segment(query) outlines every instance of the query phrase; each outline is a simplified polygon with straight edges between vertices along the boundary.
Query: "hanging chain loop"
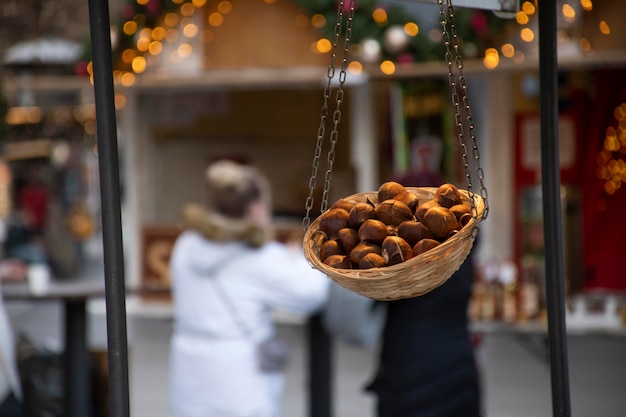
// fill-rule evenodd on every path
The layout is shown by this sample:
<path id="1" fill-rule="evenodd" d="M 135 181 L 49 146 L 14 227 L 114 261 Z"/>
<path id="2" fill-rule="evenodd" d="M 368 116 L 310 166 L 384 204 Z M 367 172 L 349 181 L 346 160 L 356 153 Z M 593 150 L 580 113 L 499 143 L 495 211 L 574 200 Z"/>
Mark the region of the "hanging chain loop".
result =
<path id="1" fill-rule="evenodd" d="M 337 18 L 331 52 L 331 59 L 327 73 L 327 84 L 324 90 L 324 99 L 321 111 L 311 177 L 309 181 L 309 192 L 306 202 L 306 214 L 303 220 L 302 227 L 306 231 L 310 224 L 310 213 L 313 208 L 315 187 L 316 189 L 318 171 L 325 137 L 326 126 L 329 110 L 329 99 L 332 93 L 332 82 L 335 76 L 336 69 L 335 64 L 340 41 L 342 35 L 345 10 L 344 1 L 339 1 L 337 7 Z M 321 213 L 327 210 L 329 193 L 335 156 L 335 148 L 338 138 L 338 130 L 341 117 L 340 107 L 344 100 L 344 84 L 345 84 L 350 42 L 356 4 L 356 0 L 350 0 L 347 20 L 345 31 L 340 70 L 338 81 L 338 87 L 335 97 L 335 109 L 332 116 L 333 128 L 329 138 L 330 146 L 327 157 L 327 161 L 321 205 Z"/>
<path id="2" fill-rule="evenodd" d="M 470 197 L 471 208 L 473 217 L 477 221 L 478 213 L 475 205 L 471 170 L 468 155 L 468 146 L 465 131 L 465 125 L 462 118 L 462 112 L 464 112 L 471 143 L 473 163 L 480 185 L 480 194 L 486 206 L 481 221 L 486 218 L 489 210 L 487 190 L 484 184 L 484 173 L 480 165 L 480 158 L 476 138 L 466 80 L 463 73 L 464 65 L 460 50 L 454 15 L 454 11 L 451 0 L 446 0 L 445 8 L 442 0 L 438 0 L 440 21 L 442 28 L 442 40 L 445 46 L 445 59 L 448 66 L 448 79 L 451 92 L 451 97 L 455 113 L 455 122 L 463 161 L 468 193 Z M 457 88 L 457 79 L 462 95 L 463 109 L 461 109 L 461 102 Z M 459 75 L 455 75 L 454 64 Z"/>

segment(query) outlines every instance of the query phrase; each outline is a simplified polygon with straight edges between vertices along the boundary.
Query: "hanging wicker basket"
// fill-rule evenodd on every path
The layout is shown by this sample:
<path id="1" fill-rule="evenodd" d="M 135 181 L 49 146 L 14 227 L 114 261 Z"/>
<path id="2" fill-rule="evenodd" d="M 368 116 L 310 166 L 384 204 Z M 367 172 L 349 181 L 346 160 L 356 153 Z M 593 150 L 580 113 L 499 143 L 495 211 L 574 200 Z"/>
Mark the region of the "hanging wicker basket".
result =
<path id="1" fill-rule="evenodd" d="M 313 267 L 325 273 L 331 279 L 343 287 L 368 298 L 385 301 L 416 297 L 427 293 L 445 283 L 459 268 L 471 251 L 479 222 L 485 213 L 485 203 L 479 195 L 472 193 L 474 199 L 475 215 L 459 232 L 434 248 L 399 264 L 384 267 L 367 269 L 341 269 L 330 267 L 321 261 L 319 255 L 320 245 L 316 235 L 323 233 L 319 229 L 320 216 L 314 220 L 307 229 L 304 238 L 304 250 L 306 258 Z M 420 201 L 432 200 L 437 188 L 427 187 L 406 187 L 406 189 L 416 194 Z M 364 192 L 345 197 L 345 199 L 359 202 L 368 200 L 377 202 L 377 192 Z M 470 197 L 467 191 L 459 190 L 468 201 Z"/>

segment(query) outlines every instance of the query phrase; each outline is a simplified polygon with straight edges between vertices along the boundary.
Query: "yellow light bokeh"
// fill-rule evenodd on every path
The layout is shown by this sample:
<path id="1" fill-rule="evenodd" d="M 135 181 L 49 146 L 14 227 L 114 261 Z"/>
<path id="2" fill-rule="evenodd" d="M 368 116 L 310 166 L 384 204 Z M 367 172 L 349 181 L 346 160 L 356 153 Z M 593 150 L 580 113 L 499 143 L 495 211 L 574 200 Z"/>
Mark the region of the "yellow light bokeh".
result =
<path id="1" fill-rule="evenodd" d="M 206 0 L 192 0 L 192 4 L 197 8 L 201 8 L 205 6 L 206 4 Z"/>
<path id="2" fill-rule="evenodd" d="M 565 20 L 565 21 L 569 22 L 573 22 L 575 20 L 576 14 L 574 8 L 570 5 L 566 3 L 562 5 L 562 13 Z"/>
<path id="3" fill-rule="evenodd" d="M 376 24 L 381 25 L 383 25 L 387 23 L 388 19 L 387 12 L 382 8 L 376 8 L 372 13 L 372 17 Z"/>
<path id="4" fill-rule="evenodd" d="M 132 61 L 131 66 L 134 72 L 138 74 L 142 73 L 145 71 L 146 67 L 146 59 L 142 56 L 136 56 Z"/>
<path id="5" fill-rule="evenodd" d="M 128 87 L 132 86 L 135 82 L 136 78 L 134 74 L 130 72 L 127 72 L 122 75 L 120 80 L 122 85 Z"/>
<path id="6" fill-rule="evenodd" d="M 164 39 L 165 37 L 166 29 L 160 26 L 155 28 L 154 28 L 151 35 L 152 39 L 156 41 L 160 41 Z"/>
<path id="7" fill-rule="evenodd" d="M 605 35 L 609 35 L 611 32 L 610 28 L 607 22 L 603 20 L 599 22 L 599 29 L 601 33 Z"/>
<path id="8" fill-rule="evenodd" d="M 535 5 L 532 2 L 526 1 L 522 4 L 521 9 L 526 15 L 531 15 L 535 13 L 536 9 Z"/>
<path id="9" fill-rule="evenodd" d="M 515 48 L 512 44 L 508 43 L 501 45 L 501 51 L 503 56 L 507 58 L 512 58 L 515 54 Z"/>
<path id="10" fill-rule="evenodd" d="M 152 41 L 148 38 L 144 37 L 137 39 L 136 47 L 138 51 L 143 52 L 147 51 L 150 43 Z"/>
<path id="11" fill-rule="evenodd" d="M 485 51 L 485 55 L 483 59 L 483 63 L 486 68 L 488 69 L 492 69 L 496 68 L 499 64 L 499 60 L 500 60 L 498 51 L 494 48 L 487 48 Z"/>
<path id="12" fill-rule="evenodd" d="M 224 21 L 224 17 L 221 13 L 215 12 L 214 12 L 209 15 L 208 20 L 208 24 L 213 27 L 218 27 L 222 25 Z"/>
<path id="13" fill-rule="evenodd" d="M 123 30 L 124 34 L 128 35 L 132 35 L 136 32 L 138 27 L 136 22 L 134 21 L 126 21 L 123 26 Z"/>
<path id="14" fill-rule="evenodd" d="M 515 17 L 518 24 L 524 25 L 528 23 L 529 21 L 529 19 L 528 15 L 524 12 L 523 11 L 519 11 L 516 15 L 516 17 Z"/>
<path id="15" fill-rule="evenodd" d="M 327 39 L 323 38 L 315 42 L 315 50 L 319 53 L 327 53 L 331 50 L 332 46 L 331 42 Z"/>
<path id="16" fill-rule="evenodd" d="M 533 41 L 535 36 L 533 31 L 529 28 L 523 28 L 520 33 L 520 36 L 523 41 L 529 43 Z"/>
<path id="17" fill-rule="evenodd" d="M 380 63 L 380 71 L 387 75 L 391 75 L 395 73 L 396 68 L 394 63 L 392 61 L 386 60 Z"/>
<path id="18" fill-rule="evenodd" d="M 136 0 L 137 4 L 140 5 L 146 5 L 151 0 Z"/>
<path id="19" fill-rule="evenodd" d="M 580 0 L 580 3 L 582 7 L 585 11 L 591 11 L 593 8 L 592 1 L 590 0 Z"/>
<path id="20" fill-rule="evenodd" d="M 222 1 L 218 3 L 217 8 L 218 12 L 224 15 L 229 14 L 232 10 L 232 3 L 229 1 Z"/>
<path id="21" fill-rule="evenodd" d="M 136 56 L 136 52 L 134 49 L 130 49 L 130 48 L 124 50 L 121 55 L 122 61 L 126 63 L 131 63 L 132 61 Z"/>
<path id="22" fill-rule="evenodd" d="M 326 23 L 326 19 L 323 15 L 319 14 L 316 14 L 311 17 L 311 25 L 316 28 L 320 29 L 324 27 Z"/>
<path id="23" fill-rule="evenodd" d="M 151 55 L 158 55 L 162 52 L 163 48 L 163 46 L 161 42 L 157 41 L 154 41 L 150 43 L 148 50 Z"/>
<path id="24" fill-rule="evenodd" d="M 186 43 L 182 43 L 178 48 L 177 50 L 178 54 L 180 57 L 185 58 L 191 55 L 193 50 L 192 46 L 190 44 Z"/>
<path id="25" fill-rule="evenodd" d="M 188 38 L 192 38 L 196 36 L 197 35 L 199 30 L 197 25 L 191 23 L 184 26 L 183 31 L 184 36 Z"/>
<path id="26" fill-rule="evenodd" d="M 175 13 L 171 12 L 165 15 L 164 22 L 166 26 L 170 26 L 170 27 L 174 26 L 178 23 L 179 19 L 179 16 Z"/>
<path id="27" fill-rule="evenodd" d="M 417 24 L 413 22 L 409 22 L 404 25 L 404 32 L 409 36 L 413 37 L 417 36 L 419 32 L 419 28 Z"/>
<path id="28" fill-rule="evenodd" d="M 362 73 L 363 71 L 363 67 L 361 63 L 357 61 L 353 61 L 348 64 L 347 70 L 351 73 L 357 75 Z"/>
<path id="29" fill-rule="evenodd" d="M 192 3 L 185 3 L 181 6 L 180 11 L 181 15 L 184 16 L 188 17 L 193 15 L 194 14 L 196 9 Z"/>

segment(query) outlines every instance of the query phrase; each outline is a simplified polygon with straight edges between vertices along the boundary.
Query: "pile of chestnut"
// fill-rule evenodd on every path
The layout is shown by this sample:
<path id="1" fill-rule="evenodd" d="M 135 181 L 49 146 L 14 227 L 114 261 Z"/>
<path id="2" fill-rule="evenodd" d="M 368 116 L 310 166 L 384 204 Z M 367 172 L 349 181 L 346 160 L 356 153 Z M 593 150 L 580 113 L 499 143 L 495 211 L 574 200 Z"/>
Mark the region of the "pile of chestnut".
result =
<path id="1" fill-rule="evenodd" d="M 447 183 L 438 187 L 432 199 L 420 201 L 418 195 L 397 182 L 390 181 L 381 185 L 377 192 L 377 201 L 367 198 L 363 201 L 355 201 L 347 198 L 338 200 L 319 218 L 319 231 L 323 232 L 319 242 L 319 257 L 323 263 L 334 268 L 347 269 L 367 269 L 395 265 L 421 254 L 437 246 L 451 237 L 470 221 L 472 217 L 469 199 L 461 193 L 455 185 Z"/>

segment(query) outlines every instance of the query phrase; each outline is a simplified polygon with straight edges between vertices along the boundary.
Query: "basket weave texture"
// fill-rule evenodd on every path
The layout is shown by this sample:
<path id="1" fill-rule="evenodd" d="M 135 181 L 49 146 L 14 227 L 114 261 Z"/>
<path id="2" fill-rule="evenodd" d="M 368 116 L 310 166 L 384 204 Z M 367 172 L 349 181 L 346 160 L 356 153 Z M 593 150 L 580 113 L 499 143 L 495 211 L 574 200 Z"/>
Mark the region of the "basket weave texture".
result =
<path id="1" fill-rule="evenodd" d="M 307 229 L 303 240 L 305 257 L 313 267 L 325 273 L 331 279 L 343 287 L 356 293 L 375 300 L 388 301 L 415 297 L 426 294 L 446 282 L 459 268 L 471 251 L 479 222 L 484 214 L 485 206 L 483 199 L 474 192 L 473 196 L 477 213 L 476 219 L 471 219 L 459 232 L 436 247 L 428 251 L 396 265 L 378 268 L 364 269 L 337 269 L 324 264 L 319 257 L 319 245 L 314 237 L 318 233 L 320 217 L 314 220 Z M 432 200 L 437 188 L 427 187 L 404 187 L 417 195 L 421 203 L 428 200 Z M 377 192 L 363 192 L 343 198 L 357 202 L 369 200 L 377 203 Z M 469 193 L 464 190 L 458 190 L 465 196 L 469 202 Z"/>

